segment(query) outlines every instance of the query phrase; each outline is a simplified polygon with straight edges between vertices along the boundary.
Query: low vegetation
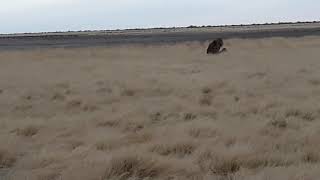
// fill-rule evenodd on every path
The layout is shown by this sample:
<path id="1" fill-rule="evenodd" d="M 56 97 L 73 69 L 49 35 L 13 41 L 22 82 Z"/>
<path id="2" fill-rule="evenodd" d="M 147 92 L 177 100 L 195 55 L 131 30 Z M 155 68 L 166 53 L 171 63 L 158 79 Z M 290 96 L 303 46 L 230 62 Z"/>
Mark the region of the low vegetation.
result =
<path id="1" fill-rule="evenodd" d="M 0 149 L 0 171 L 3 168 L 9 168 L 13 166 L 16 161 L 16 158 L 12 153 L 7 151 L 7 150 Z"/>
<path id="2" fill-rule="evenodd" d="M 96 180 L 219 180 L 312 180 L 320 178 L 320 108 L 319 103 L 320 97 L 319 80 L 319 57 L 320 39 L 316 36 L 302 38 L 277 38 L 246 40 L 234 39 L 225 41 L 228 52 L 217 55 L 207 55 L 205 51 L 208 43 L 191 42 L 182 44 L 166 45 L 136 45 L 71 49 L 43 49 L 19 51 L 0 51 L 0 177 L 17 180 L 55 180 L 59 179 Z"/>

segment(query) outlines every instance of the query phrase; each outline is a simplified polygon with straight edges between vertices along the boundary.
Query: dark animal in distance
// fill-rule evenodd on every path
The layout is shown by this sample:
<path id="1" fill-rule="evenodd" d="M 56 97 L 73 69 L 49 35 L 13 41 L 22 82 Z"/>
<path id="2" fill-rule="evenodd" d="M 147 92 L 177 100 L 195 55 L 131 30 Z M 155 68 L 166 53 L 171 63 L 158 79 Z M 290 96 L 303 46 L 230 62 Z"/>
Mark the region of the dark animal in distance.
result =
<path id="1" fill-rule="evenodd" d="M 207 49 L 207 54 L 217 54 L 227 51 L 227 49 L 226 48 L 222 48 L 224 44 L 222 39 L 220 38 L 217 39 L 210 43 Z"/>

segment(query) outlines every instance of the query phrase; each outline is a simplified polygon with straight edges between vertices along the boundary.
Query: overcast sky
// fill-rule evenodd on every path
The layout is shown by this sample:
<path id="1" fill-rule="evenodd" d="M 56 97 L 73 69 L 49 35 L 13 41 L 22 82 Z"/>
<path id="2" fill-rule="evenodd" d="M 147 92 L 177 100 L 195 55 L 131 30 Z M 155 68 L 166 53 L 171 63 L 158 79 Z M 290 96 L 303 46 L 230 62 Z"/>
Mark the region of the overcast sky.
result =
<path id="1" fill-rule="evenodd" d="M 153 27 L 166 27 L 196 25 L 213 25 L 258 23 L 288 21 L 301 21 L 320 20 L 320 0 L 0 0 L 0 33 L 37 32 L 76 30 L 90 30 L 113 29 Z"/>

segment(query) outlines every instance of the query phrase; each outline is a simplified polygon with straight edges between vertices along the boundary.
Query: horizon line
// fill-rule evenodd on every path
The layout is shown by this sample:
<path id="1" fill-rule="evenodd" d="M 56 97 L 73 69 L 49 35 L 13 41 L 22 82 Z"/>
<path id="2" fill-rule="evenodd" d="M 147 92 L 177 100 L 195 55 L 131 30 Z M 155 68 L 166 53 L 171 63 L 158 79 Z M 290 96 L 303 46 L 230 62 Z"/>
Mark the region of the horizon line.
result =
<path id="1" fill-rule="evenodd" d="M 309 20 L 311 21 L 290 21 L 276 22 L 256 23 L 251 23 L 231 24 L 210 25 L 192 25 L 192 24 L 188 26 L 167 26 L 151 27 L 147 27 L 127 28 L 107 29 L 96 29 L 88 30 L 90 29 L 84 30 L 65 30 L 49 31 L 29 32 L 8 33 L 0 33 L 1 36 L 6 35 L 29 35 L 44 34 L 67 33 L 88 32 L 93 32 L 114 31 L 126 31 L 143 30 L 164 29 L 170 29 L 191 28 L 202 28 L 227 27 L 250 26 L 269 25 L 273 25 L 294 24 L 305 24 L 320 23 L 320 20 L 313 20 L 315 21 Z"/>

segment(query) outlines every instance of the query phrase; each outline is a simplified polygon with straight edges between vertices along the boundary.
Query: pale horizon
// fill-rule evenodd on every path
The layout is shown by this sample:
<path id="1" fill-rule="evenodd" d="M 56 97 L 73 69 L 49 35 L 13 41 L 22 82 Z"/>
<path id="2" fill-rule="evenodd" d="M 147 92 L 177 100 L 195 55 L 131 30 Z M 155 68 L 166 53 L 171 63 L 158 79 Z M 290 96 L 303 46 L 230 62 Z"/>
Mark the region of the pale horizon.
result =
<path id="1" fill-rule="evenodd" d="M 158 0 L 149 1 L 145 0 L 112 0 L 108 1 L 92 0 L 14 0 L 1 0 L 0 15 L 0 21 L 4 24 L 0 28 L 0 34 L 25 33 L 50 32 L 69 31 L 102 30 L 128 29 L 145 28 L 187 27 L 191 25 L 200 26 L 234 25 L 245 24 L 262 24 L 266 23 L 320 21 L 320 12 L 316 9 L 320 6 L 320 2 L 312 0 L 300 1 L 302 0 L 274 0 L 268 1 L 262 0 L 258 1 L 250 0 L 245 0 L 240 2 L 236 2 L 229 0 L 222 1 L 212 0 L 201 0 L 197 1 L 189 0 L 162 1 Z"/>
<path id="2" fill-rule="evenodd" d="M 242 26 L 261 25 L 266 25 L 281 24 L 310 23 L 320 23 L 320 21 L 318 20 L 305 20 L 303 21 L 284 21 L 278 22 L 250 23 L 231 24 L 227 24 L 207 25 L 196 25 L 192 24 L 183 26 L 169 26 L 149 27 L 135 27 L 123 28 L 103 29 L 92 29 L 72 30 L 66 30 L 48 31 L 30 32 L 26 32 L 6 33 L 0 33 L 1 34 L 5 35 L 16 34 L 29 34 L 46 33 L 75 32 L 84 32 L 89 31 L 87 32 L 94 31 L 115 31 L 134 30 L 138 30 L 143 29 L 141 30 L 148 29 L 161 29 L 180 28 L 188 28 L 193 27 L 191 28 L 211 27 L 219 27 L 238 26 Z"/>

